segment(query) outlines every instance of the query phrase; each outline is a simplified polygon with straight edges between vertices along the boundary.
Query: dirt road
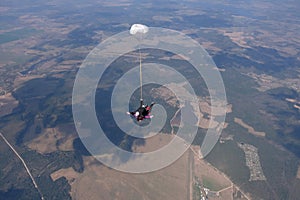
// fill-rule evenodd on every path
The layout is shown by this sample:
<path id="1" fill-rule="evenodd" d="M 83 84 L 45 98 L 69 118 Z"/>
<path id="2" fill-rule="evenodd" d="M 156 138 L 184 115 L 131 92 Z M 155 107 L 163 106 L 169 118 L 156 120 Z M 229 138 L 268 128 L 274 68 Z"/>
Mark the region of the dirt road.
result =
<path id="1" fill-rule="evenodd" d="M 11 149 L 15 154 L 21 161 L 26 170 L 32 181 L 35 187 L 38 191 L 38 193 L 39 193 L 42 200 L 44 200 L 44 198 L 36 182 L 29 169 L 24 160 L 18 153 L 14 148 L 8 141 L 0 131 L 0 135 L 5 142 Z"/>

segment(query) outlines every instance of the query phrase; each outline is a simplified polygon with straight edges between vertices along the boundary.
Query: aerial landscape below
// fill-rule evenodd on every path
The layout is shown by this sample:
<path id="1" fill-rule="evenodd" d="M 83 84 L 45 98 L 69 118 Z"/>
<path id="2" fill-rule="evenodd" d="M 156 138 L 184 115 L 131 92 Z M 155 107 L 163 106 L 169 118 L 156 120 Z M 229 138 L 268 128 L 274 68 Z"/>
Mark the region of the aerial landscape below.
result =
<path id="1" fill-rule="evenodd" d="M 197 0 L 146 1 L 132 0 L 99 0 L 73 1 L 67 0 L 33 1 L 2 0 L 0 4 L 1 15 L 0 46 L 0 199 L 88 199 L 135 199 L 156 200 L 166 199 L 208 200 L 299 199 L 300 193 L 300 14 L 300 3 L 296 0 L 250 0 L 223 0 L 219 1 Z M 167 112 L 164 126 L 156 135 L 142 139 L 123 132 L 115 120 L 111 107 L 115 87 L 120 79 L 136 66 L 156 63 L 166 65 L 181 73 L 194 89 L 197 103 L 189 102 L 184 105 L 199 113 L 189 116 L 196 120 L 197 133 L 192 143 L 178 160 L 163 168 L 146 173 L 126 173 L 108 167 L 92 154 L 79 137 L 78 126 L 74 121 L 72 94 L 77 73 L 94 48 L 102 42 L 121 32 L 129 32 L 131 25 L 139 23 L 152 27 L 170 29 L 182 33 L 196 41 L 205 49 L 217 66 L 213 69 L 221 75 L 226 92 L 227 103 L 219 100 L 212 113 L 212 97 L 204 78 L 197 75 L 185 56 L 158 49 L 141 49 L 121 55 L 108 66 L 98 83 L 93 100 L 97 119 L 111 143 L 123 150 L 142 154 L 159 150 L 176 139 L 183 125 L 184 108 L 180 103 L 188 98 L 183 88 L 188 88 L 189 83 L 176 81 L 167 85 L 147 84 L 143 86 L 143 98 L 148 105 L 155 101 L 153 108 L 154 118 L 138 122 L 124 112 L 124 118 L 134 126 L 145 126 L 157 117 L 155 113 L 162 106 Z M 208 155 L 202 155 L 201 147 L 208 129 L 218 129 L 223 129 L 214 147 Z M 132 94 L 126 110 L 135 110 L 140 100 L 139 77 L 136 76 L 137 88 Z M 162 70 L 156 74 L 143 74 L 146 81 L 148 75 L 158 79 L 173 77 L 172 73 Z M 225 114 L 226 118 L 222 124 L 218 119 Z M 220 108 L 225 105 L 226 113 Z M 121 161 L 126 165 L 129 159 Z M 161 160 L 169 159 L 161 156 Z"/>

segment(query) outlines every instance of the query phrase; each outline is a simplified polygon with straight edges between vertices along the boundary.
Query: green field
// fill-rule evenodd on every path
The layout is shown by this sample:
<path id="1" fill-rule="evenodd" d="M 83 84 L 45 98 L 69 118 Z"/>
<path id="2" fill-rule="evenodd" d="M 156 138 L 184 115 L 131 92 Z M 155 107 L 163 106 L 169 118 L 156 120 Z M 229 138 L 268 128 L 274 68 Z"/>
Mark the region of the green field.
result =
<path id="1" fill-rule="evenodd" d="M 21 39 L 28 37 L 37 33 L 39 33 L 39 31 L 35 29 L 31 28 L 23 28 L 19 29 L 7 32 L 0 34 L 0 44 L 2 44 L 13 41 Z"/>
<path id="2" fill-rule="evenodd" d="M 204 187 L 209 189 L 213 191 L 218 191 L 222 189 L 223 189 L 222 185 L 221 185 L 216 181 L 207 176 L 202 176 L 203 186 Z"/>

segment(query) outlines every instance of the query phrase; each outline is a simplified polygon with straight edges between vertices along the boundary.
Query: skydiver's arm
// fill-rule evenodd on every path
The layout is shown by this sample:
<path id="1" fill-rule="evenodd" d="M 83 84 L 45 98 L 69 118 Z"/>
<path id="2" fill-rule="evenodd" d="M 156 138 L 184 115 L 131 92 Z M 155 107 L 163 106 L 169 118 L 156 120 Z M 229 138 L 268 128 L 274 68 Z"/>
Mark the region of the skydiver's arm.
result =
<path id="1" fill-rule="evenodd" d="M 150 106 L 150 109 L 152 109 L 152 108 L 155 103 L 153 101 Z"/>
<path id="2" fill-rule="evenodd" d="M 150 112 L 152 108 L 155 103 L 153 102 L 152 101 L 151 105 L 146 107 L 146 109 L 149 113 Z"/>

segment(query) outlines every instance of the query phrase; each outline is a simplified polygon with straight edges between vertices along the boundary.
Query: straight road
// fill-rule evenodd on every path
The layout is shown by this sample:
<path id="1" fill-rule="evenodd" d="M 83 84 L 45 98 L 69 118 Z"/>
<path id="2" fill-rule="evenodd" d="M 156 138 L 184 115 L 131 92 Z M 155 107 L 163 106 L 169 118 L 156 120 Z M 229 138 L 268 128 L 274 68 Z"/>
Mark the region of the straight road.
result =
<path id="1" fill-rule="evenodd" d="M 29 169 L 24 160 L 18 153 L 15 149 L 8 141 L 0 131 L 0 135 L 1 137 L 5 142 L 11 149 L 15 154 L 21 161 L 27 172 L 31 179 L 33 183 L 35 188 L 37 189 L 39 194 L 40 194 L 41 199 L 44 200 L 44 198 L 36 182 Z"/>

